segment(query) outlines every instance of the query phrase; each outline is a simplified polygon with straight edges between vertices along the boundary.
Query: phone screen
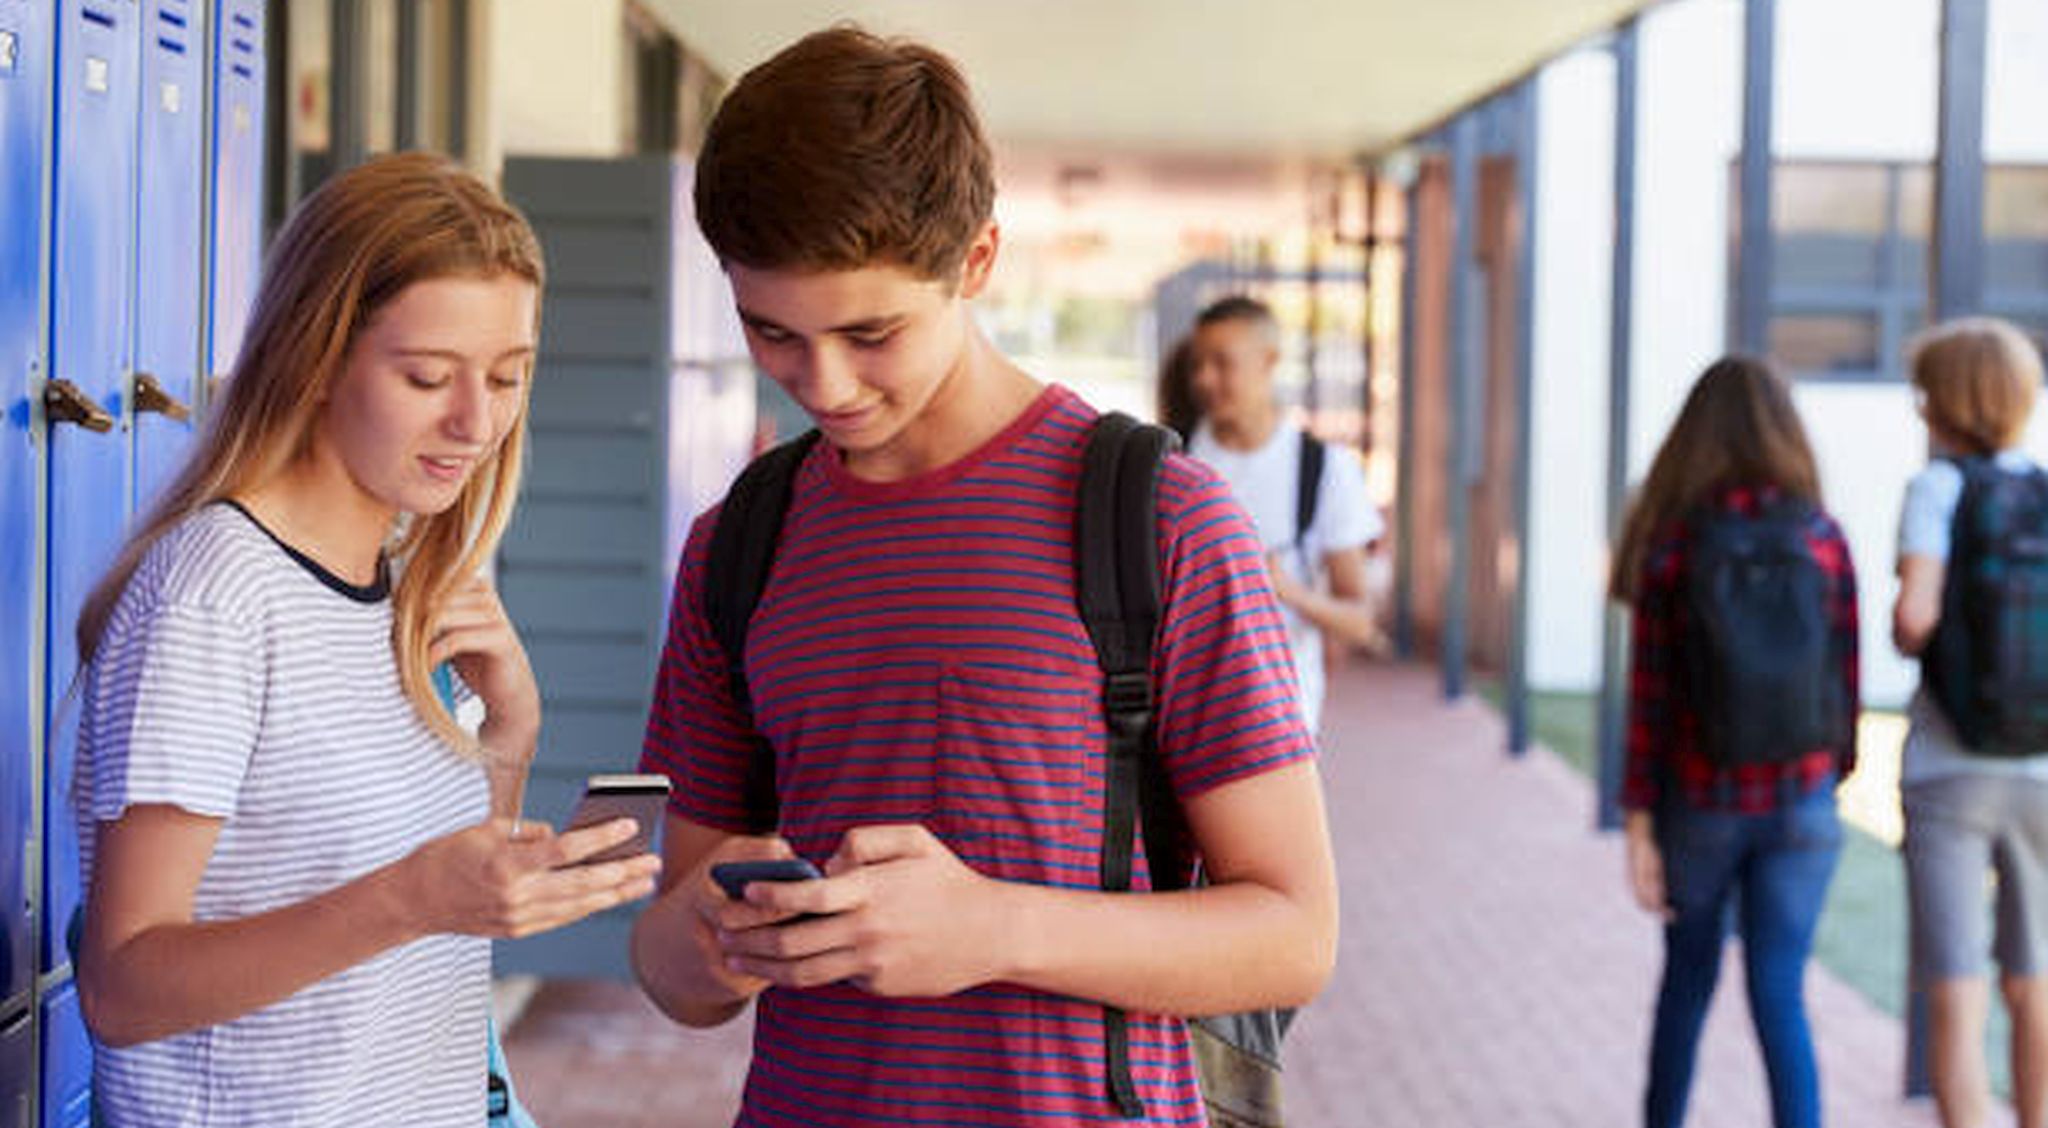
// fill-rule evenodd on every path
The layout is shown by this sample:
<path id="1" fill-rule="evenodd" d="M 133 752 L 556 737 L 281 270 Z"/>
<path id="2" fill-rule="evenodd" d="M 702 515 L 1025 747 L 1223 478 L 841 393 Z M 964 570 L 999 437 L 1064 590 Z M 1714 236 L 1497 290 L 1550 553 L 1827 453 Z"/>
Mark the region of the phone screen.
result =
<path id="1" fill-rule="evenodd" d="M 600 824 L 621 817 L 632 817 L 637 823 L 636 833 L 626 841 L 584 859 L 576 864 L 589 864 L 626 858 L 653 851 L 656 833 L 662 822 L 671 784 L 667 777 L 654 774 L 593 775 L 587 782 L 585 790 L 564 830 L 572 830 Z"/>

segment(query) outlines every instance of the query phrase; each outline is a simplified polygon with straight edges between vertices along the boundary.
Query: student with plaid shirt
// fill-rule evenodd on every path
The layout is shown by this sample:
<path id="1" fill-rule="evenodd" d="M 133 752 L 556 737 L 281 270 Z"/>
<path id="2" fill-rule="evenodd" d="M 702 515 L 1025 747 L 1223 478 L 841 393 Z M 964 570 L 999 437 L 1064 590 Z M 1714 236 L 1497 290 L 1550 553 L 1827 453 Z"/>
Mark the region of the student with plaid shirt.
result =
<path id="1" fill-rule="evenodd" d="M 1701 1026 L 1716 984 L 1731 901 L 1743 940 L 1751 1008 L 1768 1073 L 1776 1128 L 1812 1128 L 1820 1123 L 1817 1074 L 1803 999 L 1804 968 L 1842 839 L 1832 791 L 1854 765 L 1854 718 L 1859 698 L 1856 583 L 1848 548 L 1838 525 L 1820 508 L 1817 472 L 1809 445 L 1784 382 L 1758 361 L 1733 356 L 1714 363 L 1696 383 L 1627 517 L 1610 581 L 1610 594 L 1633 610 L 1633 640 L 1624 791 L 1629 878 L 1636 899 L 1665 923 L 1666 958 L 1651 1043 L 1644 1123 L 1652 1128 L 1682 1124 Z M 1781 756 L 1732 759 L 1706 735 L 1717 724 L 1691 671 L 1709 635 L 1690 584 L 1704 522 L 1730 514 L 1752 519 L 1788 508 L 1821 579 L 1818 621 L 1826 625 L 1826 672 L 1840 670 L 1825 724 L 1836 736 Z"/>

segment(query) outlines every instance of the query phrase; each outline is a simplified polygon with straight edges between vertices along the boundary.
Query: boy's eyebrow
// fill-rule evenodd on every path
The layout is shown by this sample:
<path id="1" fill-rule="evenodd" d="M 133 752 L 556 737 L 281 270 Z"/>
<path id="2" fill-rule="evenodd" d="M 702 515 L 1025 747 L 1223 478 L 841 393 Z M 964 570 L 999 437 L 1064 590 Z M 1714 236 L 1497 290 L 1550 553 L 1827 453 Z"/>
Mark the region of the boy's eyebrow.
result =
<path id="1" fill-rule="evenodd" d="M 909 313 L 892 313 L 865 318 L 828 327 L 826 333 L 852 334 L 871 333 L 896 327 L 909 319 Z M 793 331 L 769 318 L 762 316 L 743 307 L 737 307 L 738 314 L 742 321 L 759 329 L 765 329 L 789 333 Z"/>

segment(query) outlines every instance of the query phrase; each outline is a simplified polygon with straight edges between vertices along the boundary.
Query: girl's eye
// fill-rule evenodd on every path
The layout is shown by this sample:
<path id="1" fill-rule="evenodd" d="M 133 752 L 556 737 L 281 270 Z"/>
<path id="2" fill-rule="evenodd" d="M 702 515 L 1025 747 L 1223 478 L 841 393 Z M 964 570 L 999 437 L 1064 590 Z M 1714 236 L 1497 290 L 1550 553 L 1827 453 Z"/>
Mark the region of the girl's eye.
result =
<path id="1" fill-rule="evenodd" d="M 493 373 L 489 379 L 491 386 L 496 389 L 509 391 L 518 389 L 523 383 L 523 375 L 516 372 L 510 373 Z"/>
<path id="2" fill-rule="evenodd" d="M 404 375 L 409 384 L 417 388 L 424 390 L 438 389 L 447 383 L 448 378 L 445 374 L 441 374 L 417 371 L 407 371 Z"/>

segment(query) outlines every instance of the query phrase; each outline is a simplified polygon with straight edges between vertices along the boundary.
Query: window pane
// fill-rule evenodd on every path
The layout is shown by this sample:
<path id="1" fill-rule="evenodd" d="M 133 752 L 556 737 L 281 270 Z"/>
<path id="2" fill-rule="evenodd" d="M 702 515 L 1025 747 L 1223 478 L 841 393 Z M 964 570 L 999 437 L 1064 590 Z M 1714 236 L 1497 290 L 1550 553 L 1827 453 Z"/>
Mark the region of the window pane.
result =
<path id="1" fill-rule="evenodd" d="M 1773 222 L 1777 243 L 1774 253 L 1774 281 L 1779 287 L 1850 286 L 1870 289 L 1882 281 L 1884 238 L 1889 225 L 1889 189 L 1887 168 L 1877 165 L 1816 163 L 1778 165 L 1773 173 Z"/>
<path id="2" fill-rule="evenodd" d="M 1789 377 L 1828 377 L 1874 379 L 1879 377 L 1880 336 L 1876 320 L 1869 317 L 1833 315 L 1776 316 L 1770 324 L 1770 358 Z"/>
<path id="3" fill-rule="evenodd" d="M 1985 221 L 1987 286 L 1994 291 L 2048 291 L 2048 167 L 1991 167 L 1985 172 Z"/>

